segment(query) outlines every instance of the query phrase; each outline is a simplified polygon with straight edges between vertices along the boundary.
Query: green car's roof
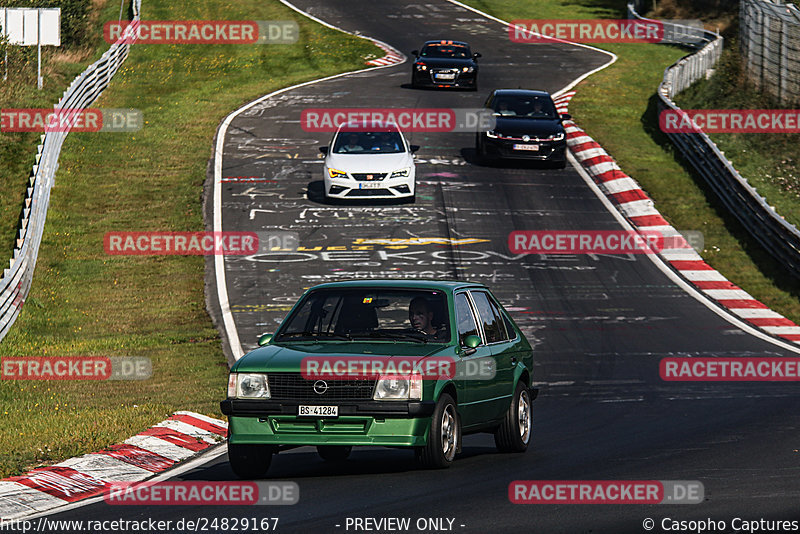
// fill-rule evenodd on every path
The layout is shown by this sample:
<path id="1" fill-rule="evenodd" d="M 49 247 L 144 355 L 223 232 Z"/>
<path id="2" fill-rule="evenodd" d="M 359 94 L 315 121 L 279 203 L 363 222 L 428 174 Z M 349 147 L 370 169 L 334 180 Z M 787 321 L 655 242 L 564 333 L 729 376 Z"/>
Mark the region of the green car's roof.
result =
<path id="1" fill-rule="evenodd" d="M 436 289 L 451 292 L 457 289 L 466 288 L 487 288 L 483 284 L 471 282 L 457 281 L 448 281 L 417 279 L 367 279 L 363 280 L 354 280 L 339 282 L 326 283 L 314 286 L 309 289 L 348 288 L 392 288 L 415 289 Z"/>

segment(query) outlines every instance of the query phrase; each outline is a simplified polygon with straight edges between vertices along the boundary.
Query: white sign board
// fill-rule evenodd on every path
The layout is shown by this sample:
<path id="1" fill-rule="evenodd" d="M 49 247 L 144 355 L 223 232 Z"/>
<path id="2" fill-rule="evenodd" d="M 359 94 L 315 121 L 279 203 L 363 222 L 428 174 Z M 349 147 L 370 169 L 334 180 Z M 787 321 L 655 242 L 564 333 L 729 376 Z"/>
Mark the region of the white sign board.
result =
<path id="1" fill-rule="evenodd" d="M 39 9 L 23 8 L 0 8 L 0 33 L 9 38 L 9 44 L 25 46 L 47 45 L 60 46 L 60 8 L 43 8 Z"/>

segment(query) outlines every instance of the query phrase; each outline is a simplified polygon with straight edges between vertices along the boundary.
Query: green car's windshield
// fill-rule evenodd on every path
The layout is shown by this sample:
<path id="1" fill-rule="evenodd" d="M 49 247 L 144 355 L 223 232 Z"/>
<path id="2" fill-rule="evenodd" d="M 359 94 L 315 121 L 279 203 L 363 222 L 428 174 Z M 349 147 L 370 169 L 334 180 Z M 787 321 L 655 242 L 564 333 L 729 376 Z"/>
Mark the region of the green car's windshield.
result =
<path id="1" fill-rule="evenodd" d="M 415 290 L 371 288 L 336 288 L 315 290 L 306 295 L 282 325 L 276 334 L 276 341 L 387 340 L 414 343 L 448 343 L 450 339 L 449 314 L 445 295 L 442 291 L 430 290 Z"/>

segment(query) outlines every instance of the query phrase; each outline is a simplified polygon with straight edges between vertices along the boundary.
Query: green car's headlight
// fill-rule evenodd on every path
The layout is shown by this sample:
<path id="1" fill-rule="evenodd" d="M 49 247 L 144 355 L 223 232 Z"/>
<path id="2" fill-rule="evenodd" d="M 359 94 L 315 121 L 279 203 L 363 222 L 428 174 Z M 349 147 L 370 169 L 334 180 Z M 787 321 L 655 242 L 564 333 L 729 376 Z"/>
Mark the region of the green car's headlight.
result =
<path id="1" fill-rule="evenodd" d="M 422 396 L 422 380 L 420 375 L 402 376 L 393 376 L 381 376 L 376 384 L 373 397 L 374 400 L 421 400 Z"/>
<path id="2" fill-rule="evenodd" d="M 231 373 L 229 377 L 227 394 L 229 398 L 253 398 L 266 399 L 270 398 L 270 394 L 268 382 L 266 374 L 256 373 Z"/>

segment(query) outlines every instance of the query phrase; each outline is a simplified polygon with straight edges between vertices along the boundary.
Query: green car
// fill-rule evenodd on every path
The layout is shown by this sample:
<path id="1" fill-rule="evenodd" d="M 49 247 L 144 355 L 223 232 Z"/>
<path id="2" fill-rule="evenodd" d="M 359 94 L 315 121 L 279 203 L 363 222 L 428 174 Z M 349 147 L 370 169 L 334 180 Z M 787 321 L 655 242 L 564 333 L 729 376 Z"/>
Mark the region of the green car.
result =
<path id="1" fill-rule="evenodd" d="M 245 355 L 231 368 L 227 399 L 221 402 L 221 410 L 229 419 L 228 453 L 232 469 L 240 478 L 259 478 L 268 471 L 273 453 L 299 446 L 314 445 L 324 460 L 343 461 L 355 445 L 413 448 L 424 467 L 447 468 L 460 450 L 463 433 L 492 432 L 498 449 L 505 452 L 525 452 L 530 441 L 532 428 L 531 404 L 538 390 L 532 388 L 532 349 L 522 332 L 485 286 L 477 283 L 411 280 L 369 280 L 321 284 L 306 291 L 274 334 L 261 336 L 258 348 Z"/>

